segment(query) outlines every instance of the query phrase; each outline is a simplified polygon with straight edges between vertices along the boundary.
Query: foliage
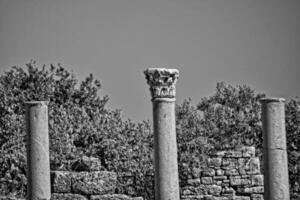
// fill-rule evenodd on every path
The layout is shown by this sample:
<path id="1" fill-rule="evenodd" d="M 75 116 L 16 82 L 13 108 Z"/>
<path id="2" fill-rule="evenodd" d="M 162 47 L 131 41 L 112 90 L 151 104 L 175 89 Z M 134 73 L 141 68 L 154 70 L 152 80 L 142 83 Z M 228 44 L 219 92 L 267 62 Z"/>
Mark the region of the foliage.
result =
<path id="1" fill-rule="evenodd" d="M 300 103 L 299 99 L 292 99 L 286 102 L 286 122 L 287 140 L 288 162 L 289 176 L 290 188 L 291 196 L 299 197 L 300 195 L 300 125 L 299 127 L 300 121 Z"/>

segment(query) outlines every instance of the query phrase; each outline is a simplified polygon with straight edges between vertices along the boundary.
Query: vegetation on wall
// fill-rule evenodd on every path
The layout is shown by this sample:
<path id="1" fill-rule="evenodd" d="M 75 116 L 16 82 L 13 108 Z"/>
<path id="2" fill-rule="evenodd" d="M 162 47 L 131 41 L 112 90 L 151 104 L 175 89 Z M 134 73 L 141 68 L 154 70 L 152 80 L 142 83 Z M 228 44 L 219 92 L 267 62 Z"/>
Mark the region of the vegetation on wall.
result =
<path id="1" fill-rule="evenodd" d="M 49 101 L 50 161 L 52 170 L 70 170 L 72 164 L 84 156 L 95 157 L 101 160 L 102 169 L 116 172 L 121 176 L 127 173 L 133 175 L 135 184 L 129 186 L 120 178 L 117 192 L 138 196 L 143 196 L 147 199 L 153 198 L 153 187 L 149 187 L 153 182 L 153 138 L 150 121 L 145 121 L 137 123 L 122 118 L 120 110 L 113 110 L 106 107 L 109 97 L 100 93 L 102 84 L 91 75 L 81 82 L 71 73 L 60 65 L 56 66 L 51 65 L 50 68 L 38 67 L 35 62 L 30 62 L 25 68 L 14 67 L 9 71 L 0 76 L 0 195 L 8 195 L 25 196 L 27 183 L 26 174 L 26 143 L 24 117 L 24 102 L 31 100 L 44 100 Z M 184 184 L 186 180 L 205 168 L 205 157 L 211 151 L 231 148 L 239 145 L 251 145 L 256 147 L 258 156 L 262 156 L 262 134 L 259 99 L 265 95 L 258 94 L 248 86 L 233 86 L 218 82 L 215 93 L 209 97 L 201 99 L 195 107 L 189 99 L 176 106 L 176 128 L 177 134 L 180 183 Z M 300 103 L 298 99 L 293 99 L 286 102 L 286 117 L 290 180 L 292 193 L 300 193 L 299 183 L 300 165 Z"/>

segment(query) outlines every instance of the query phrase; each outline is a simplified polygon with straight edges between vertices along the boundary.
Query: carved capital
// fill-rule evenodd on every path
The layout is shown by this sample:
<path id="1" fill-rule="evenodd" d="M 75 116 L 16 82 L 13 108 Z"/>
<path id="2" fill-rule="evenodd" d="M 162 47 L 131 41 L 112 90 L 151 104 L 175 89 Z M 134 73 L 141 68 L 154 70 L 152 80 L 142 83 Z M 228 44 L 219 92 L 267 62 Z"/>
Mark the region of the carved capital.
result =
<path id="1" fill-rule="evenodd" d="M 155 68 L 148 68 L 148 69 L 144 71 L 145 77 L 146 75 L 147 82 L 150 87 L 150 91 L 151 93 L 152 99 L 159 98 L 175 98 L 176 92 L 176 90 L 175 85 L 178 79 L 179 75 L 179 71 L 176 69 Z"/>

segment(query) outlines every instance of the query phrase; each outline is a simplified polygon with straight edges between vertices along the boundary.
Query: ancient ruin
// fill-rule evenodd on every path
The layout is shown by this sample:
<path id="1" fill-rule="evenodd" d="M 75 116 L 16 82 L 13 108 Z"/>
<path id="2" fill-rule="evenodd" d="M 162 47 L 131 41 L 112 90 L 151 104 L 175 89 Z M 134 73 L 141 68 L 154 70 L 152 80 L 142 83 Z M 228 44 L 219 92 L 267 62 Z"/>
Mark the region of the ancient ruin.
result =
<path id="1" fill-rule="evenodd" d="M 31 101 L 25 103 L 26 107 L 27 136 L 27 152 L 28 174 L 28 183 L 27 196 L 28 200 L 35 200 L 37 199 L 50 200 L 51 196 L 50 185 L 50 172 L 49 149 L 48 121 L 48 109 L 47 102 L 41 101 Z"/>
<path id="2" fill-rule="evenodd" d="M 179 75 L 178 70 L 174 69 L 154 68 L 150 68 L 145 71 L 145 75 L 150 88 L 152 98 L 153 108 L 154 139 L 154 145 L 155 183 L 155 200 L 179 200 L 179 190 L 177 152 L 176 130 L 175 121 L 175 85 Z"/>
<path id="3" fill-rule="evenodd" d="M 263 136 L 263 150 L 265 177 L 264 185 L 265 189 L 265 193 L 264 198 L 267 200 L 290 200 L 289 189 L 288 164 L 287 157 L 286 137 L 285 122 L 285 110 L 284 99 L 280 98 L 266 98 L 261 100 L 262 106 Z"/>

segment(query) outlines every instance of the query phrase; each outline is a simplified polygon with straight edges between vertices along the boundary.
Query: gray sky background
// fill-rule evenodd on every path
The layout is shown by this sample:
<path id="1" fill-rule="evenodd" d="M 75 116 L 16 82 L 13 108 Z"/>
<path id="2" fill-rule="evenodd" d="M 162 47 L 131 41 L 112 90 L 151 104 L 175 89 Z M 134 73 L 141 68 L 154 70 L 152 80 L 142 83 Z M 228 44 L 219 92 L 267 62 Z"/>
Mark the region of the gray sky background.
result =
<path id="1" fill-rule="evenodd" d="M 51 0 L 0 0 L 0 72 L 7 70 L 14 65 L 24 66 L 30 59 L 36 60 L 39 65 L 54 63 L 61 63 L 68 69 L 73 70 L 74 74 L 81 79 L 91 73 L 102 82 L 102 93 L 110 96 L 109 107 L 122 109 L 124 116 L 135 120 L 152 119 L 150 95 L 143 72 L 148 67 L 161 67 L 176 68 L 180 70 L 180 79 L 177 84 L 177 102 L 181 103 L 185 98 L 191 97 L 195 104 L 200 98 L 212 94 L 217 82 L 222 81 L 232 84 L 244 84 L 252 86 L 256 90 L 272 96 L 291 97 L 299 96 L 300 90 L 300 0 L 294 0 L 193 0 L 162 0 L 158 1 L 134 0 Z"/>

